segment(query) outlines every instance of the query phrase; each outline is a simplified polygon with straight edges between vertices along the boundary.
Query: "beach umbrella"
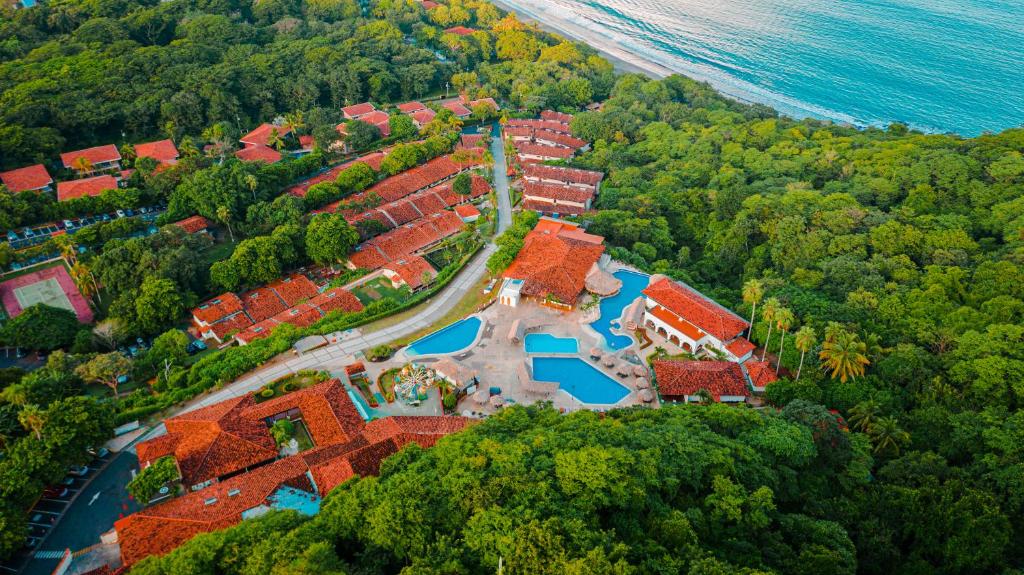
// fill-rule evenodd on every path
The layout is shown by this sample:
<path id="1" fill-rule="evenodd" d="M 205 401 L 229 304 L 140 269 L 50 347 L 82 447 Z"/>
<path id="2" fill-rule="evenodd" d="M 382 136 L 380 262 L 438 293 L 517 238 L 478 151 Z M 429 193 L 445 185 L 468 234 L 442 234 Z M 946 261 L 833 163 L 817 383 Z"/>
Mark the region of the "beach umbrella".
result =
<path id="1" fill-rule="evenodd" d="M 479 404 L 483 404 L 487 402 L 490 395 L 489 391 L 485 389 L 480 389 L 473 394 L 473 400 Z"/>
<path id="2" fill-rule="evenodd" d="M 593 347 L 590 351 L 590 357 L 594 359 L 599 359 L 603 355 L 603 351 L 599 348 L 597 347 Z"/>
<path id="3" fill-rule="evenodd" d="M 653 394 L 650 389 L 645 389 L 639 392 L 639 397 L 644 403 L 648 403 L 652 402 L 654 398 Z"/>
<path id="4" fill-rule="evenodd" d="M 625 377 L 630 374 L 631 368 L 624 362 L 620 362 L 617 366 L 616 373 L 621 377 Z"/>
<path id="5" fill-rule="evenodd" d="M 607 367 L 613 367 L 615 364 L 615 358 L 611 355 L 604 355 L 602 359 L 603 365 Z"/>
<path id="6" fill-rule="evenodd" d="M 650 386 L 646 378 L 637 378 L 635 385 L 637 390 L 644 390 L 649 388 Z"/>
<path id="7" fill-rule="evenodd" d="M 642 365 L 633 365 L 633 375 L 637 377 L 644 377 L 648 374 L 646 368 Z"/>
<path id="8" fill-rule="evenodd" d="M 492 407 L 499 408 L 504 405 L 504 401 L 503 396 L 497 395 L 490 398 L 489 402 Z"/>

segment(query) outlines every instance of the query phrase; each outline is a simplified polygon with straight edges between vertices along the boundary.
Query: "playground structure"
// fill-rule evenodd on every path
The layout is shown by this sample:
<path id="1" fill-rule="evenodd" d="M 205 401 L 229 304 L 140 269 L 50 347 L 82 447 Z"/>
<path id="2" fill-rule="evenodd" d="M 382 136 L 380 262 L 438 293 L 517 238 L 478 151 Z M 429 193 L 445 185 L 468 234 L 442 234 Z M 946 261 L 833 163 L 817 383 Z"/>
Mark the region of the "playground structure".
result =
<path id="1" fill-rule="evenodd" d="M 434 370 L 415 363 L 410 363 L 403 367 L 395 377 L 394 393 L 396 397 L 408 404 L 415 404 L 426 399 L 429 388 L 438 385 L 440 379 Z"/>

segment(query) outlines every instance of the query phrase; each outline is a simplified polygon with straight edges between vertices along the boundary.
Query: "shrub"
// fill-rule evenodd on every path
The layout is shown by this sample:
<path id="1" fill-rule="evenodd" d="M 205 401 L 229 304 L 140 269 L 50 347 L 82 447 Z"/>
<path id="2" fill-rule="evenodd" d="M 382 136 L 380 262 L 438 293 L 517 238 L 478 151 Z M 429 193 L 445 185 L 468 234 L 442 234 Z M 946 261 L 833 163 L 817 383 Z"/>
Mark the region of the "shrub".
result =
<path id="1" fill-rule="evenodd" d="M 161 487 L 179 478 L 178 469 L 173 456 L 166 456 L 158 459 L 148 467 L 142 470 L 127 486 L 127 490 L 139 503 L 144 504 L 150 501 L 157 493 Z"/>
<path id="2" fill-rule="evenodd" d="M 275 422 L 270 428 L 270 432 L 279 446 L 288 442 L 295 436 L 295 426 L 289 419 L 282 419 Z"/>
<path id="3" fill-rule="evenodd" d="M 374 347 L 370 351 L 368 357 L 369 361 L 378 362 L 389 359 L 395 350 L 389 345 L 385 344 Z"/>
<path id="4" fill-rule="evenodd" d="M 262 389 L 259 393 L 261 397 L 267 398 L 271 398 L 273 397 L 275 393 L 273 388 L 264 388 L 266 389 Z"/>

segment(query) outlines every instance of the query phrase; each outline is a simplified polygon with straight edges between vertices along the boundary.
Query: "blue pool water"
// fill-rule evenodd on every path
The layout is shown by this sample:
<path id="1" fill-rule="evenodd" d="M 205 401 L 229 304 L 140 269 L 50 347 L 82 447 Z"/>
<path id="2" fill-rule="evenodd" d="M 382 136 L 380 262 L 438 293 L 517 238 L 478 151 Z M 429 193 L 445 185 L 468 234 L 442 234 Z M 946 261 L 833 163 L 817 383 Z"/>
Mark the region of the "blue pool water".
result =
<path id="1" fill-rule="evenodd" d="M 483 322 L 477 317 L 469 317 L 449 325 L 410 344 L 407 350 L 408 356 L 440 355 L 453 353 L 469 347 L 475 340 Z"/>
<path id="2" fill-rule="evenodd" d="M 590 324 L 592 328 L 604 337 L 605 347 L 610 350 L 618 350 L 629 346 L 634 340 L 630 337 L 611 333 L 612 322 L 617 322 L 624 308 L 630 304 L 647 286 L 649 279 L 648 275 L 625 270 L 621 270 L 612 274 L 621 281 L 623 285 L 618 294 L 612 297 L 602 299 L 600 303 L 600 319 Z"/>
<path id="3" fill-rule="evenodd" d="M 318 513 L 320 505 L 320 497 L 304 491 L 285 486 L 282 486 L 270 496 L 271 506 L 276 509 L 288 509 L 297 511 L 306 515 L 314 515 Z"/>
<path id="4" fill-rule="evenodd" d="M 574 338 L 562 338 L 544 333 L 534 333 L 526 335 L 524 341 L 525 349 L 527 353 L 563 353 L 574 354 L 578 352 L 578 341 Z"/>
<path id="5" fill-rule="evenodd" d="M 376 418 L 374 410 L 367 403 L 360 393 L 352 389 L 348 389 L 347 392 L 349 396 L 361 417 L 366 421 L 370 421 Z"/>
<path id="6" fill-rule="evenodd" d="M 630 393 L 627 388 L 580 358 L 541 357 L 533 359 L 533 377 L 538 381 L 558 382 L 561 388 L 583 403 L 598 404 L 615 404 Z"/>

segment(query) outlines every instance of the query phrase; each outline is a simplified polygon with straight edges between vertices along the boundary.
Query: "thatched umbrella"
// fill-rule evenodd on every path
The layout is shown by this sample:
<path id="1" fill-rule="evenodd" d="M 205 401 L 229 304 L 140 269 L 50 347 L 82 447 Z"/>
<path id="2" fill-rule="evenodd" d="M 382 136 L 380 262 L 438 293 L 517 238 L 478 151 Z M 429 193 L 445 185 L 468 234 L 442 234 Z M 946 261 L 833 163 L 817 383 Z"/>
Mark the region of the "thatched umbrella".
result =
<path id="1" fill-rule="evenodd" d="M 585 288 L 592 293 L 602 296 L 610 296 L 618 293 L 622 286 L 622 281 L 605 271 L 595 267 L 585 278 Z"/>
<path id="2" fill-rule="evenodd" d="M 649 389 L 650 385 L 646 378 L 641 377 L 636 380 L 635 386 L 637 390 L 642 390 Z"/>
<path id="3" fill-rule="evenodd" d="M 499 395 L 495 395 L 490 398 L 489 402 L 491 406 L 495 408 L 499 408 L 504 405 L 504 401 L 503 397 Z"/>
<path id="4" fill-rule="evenodd" d="M 490 396 L 489 390 L 485 389 L 480 389 L 473 394 L 473 400 L 477 403 L 482 405 L 487 402 Z"/>
<path id="5" fill-rule="evenodd" d="M 590 351 L 590 357 L 595 360 L 600 359 L 603 354 L 603 350 L 598 347 L 593 347 Z"/>
<path id="6" fill-rule="evenodd" d="M 647 369 L 642 365 L 638 364 L 633 366 L 633 375 L 637 377 L 645 377 L 647 374 Z"/>
<path id="7" fill-rule="evenodd" d="M 620 362 L 617 366 L 616 371 L 617 375 L 621 377 L 625 377 L 629 375 L 631 371 L 630 366 L 624 362 Z"/>
<path id="8" fill-rule="evenodd" d="M 612 367 L 616 364 L 615 358 L 611 355 L 604 355 L 602 359 L 602 364 L 607 367 Z"/>
<path id="9" fill-rule="evenodd" d="M 649 403 L 653 401 L 654 397 L 652 392 L 650 389 L 646 389 L 639 392 L 639 398 L 645 403 Z"/>

